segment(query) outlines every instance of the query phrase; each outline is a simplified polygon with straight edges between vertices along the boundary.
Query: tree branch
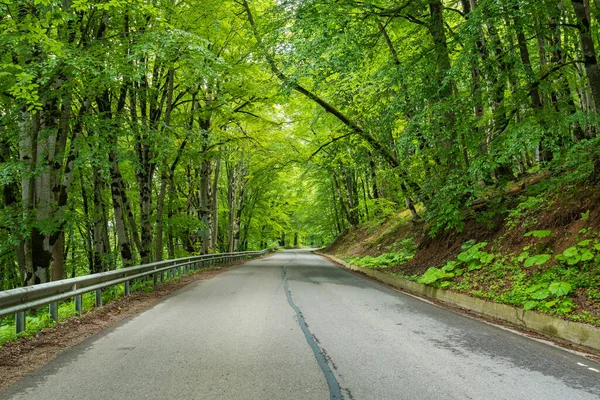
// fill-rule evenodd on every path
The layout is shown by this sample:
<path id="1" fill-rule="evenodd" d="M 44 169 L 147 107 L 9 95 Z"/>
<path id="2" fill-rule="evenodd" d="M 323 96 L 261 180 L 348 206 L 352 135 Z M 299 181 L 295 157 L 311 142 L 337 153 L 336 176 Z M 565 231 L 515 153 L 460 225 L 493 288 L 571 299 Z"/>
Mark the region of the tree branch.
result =
<path id="1" fill-rule="evenodd" d="M 326 112 L 331 114 L 356 134 L 360 136 L 372 146 L 377 151 L 383 156 L 390 166 L 394 168 L 400 166 L 399 162 L 393 154 L 380 143 L 376 139 L 357 124 L 332 105 L 299 84 L 290 81 L 287 77 L 277 66 L 274 59 L 266 50 L 260 38 L 254 18 L 249 6 L 247 0 L 242 0 L 242 4 L 246 11 L 247 17 L 252 29 L 256 40 L 260 48 L 264 51 L 266 59 L 272 71 L 282 82 L 290 84 L 293 89 L 308 98 L 322 107 Z"/>
<path id="2" fill-rule="evenodd" d="M 352 132 L 332 139 L 328 142 L 322 145 L 313 153 L 311 155 L 308 160 L 310 160 L 323 149 L 328 146 L 339 140 L 343 139 L 349 136 L 354 134 L 354 132 Z"/>

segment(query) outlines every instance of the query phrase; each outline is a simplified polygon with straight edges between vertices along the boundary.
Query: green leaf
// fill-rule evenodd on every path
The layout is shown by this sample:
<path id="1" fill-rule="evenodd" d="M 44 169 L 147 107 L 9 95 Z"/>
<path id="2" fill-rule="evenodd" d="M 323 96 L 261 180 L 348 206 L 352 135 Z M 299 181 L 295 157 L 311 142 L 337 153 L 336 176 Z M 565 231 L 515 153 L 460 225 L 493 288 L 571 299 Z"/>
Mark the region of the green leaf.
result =
<path id="1" fill-rule="evenodd" d="M 581 260 L 584 261 L 588 261 L 593 259 L 594 257 L 594 255 L 590 250 L 586 249 L 582 252 L 581 256 Z"/>
<path id="2" fill-rule="evenodd" d="M 458 262 L 454 261 L 449 261 L 442 268 L 443 271 L 449 272 L 453 271 L 458 264 Z"/>
<path id="3" fill-rule="evenodd" d="M 525 303 L 523 307 L 526 311 L 532 310 L 537 307 L 538 303 L 537 301 L 529 301 Z"/>
<path id="4" fill-rule="evenodd" d="M 537 300 L 541 300 L 545 299 L 550 296 L 550 294 L 549 290 L 543 289 L 532 293 L 530 297 Z"/>
<path id="5" fill-rule="evenodd" d="M 574 246 L 568 248 L 563 251 L 563 255 L 568 258 L 571 258 L 577 256 L 578 252 L 577 248 Z"/>
<path id="6" fill-rule="evenodd" d="M 581 259 L 581 257 L 580 255 L 576 255 L 576 256 L 568 258 L 567 259 L 567 264 L 570 265 L 574 265 L 578 263 Z"/>
<path id="7" fill-rule="evenodd" d="M 549 301 L 545 303 L 544 304 L 545 307 L 550 308 L 554 306 L 558 301 L 558 299 L 554 299 L 556 300 Z"/>
<path id="8" fill-rule="evenodd" d="M 526 251 L 524 251 L 516 258 L 518 262 L 522 262 L 528 258 L 529 257 L 529 253 Z"/>
<path id="9" fill-rule="evenodd" d="M 553 282 L 549 285 L 548 289 L 553 295 L 558 296 L 564 296 L 568 294 L 572 288 L 570 284 L 568 282 L 556 281 L 554 282 Z"/>
<path id="10" fill-rule="evenodd" d="M 468 272 L 469 271 L 473 271 L 478 270 L 483 268 L 483 264 L 477 259 L 473 260 L 471 260 L 467 265 Z"/>
<path id="11" fill-rule="evenodd" d="M 528 232 L 524 234 L 525 237 L 532 236 L 540 238 L 546 237 L 551 235 L 553 233 L 549 230 L 537 230 L 529 232 Z"/>
<path id="12" fill-rule="evenodd" d="M 552 258 L 550 257 L 553 257 L 549 254 L 538 254 L 540 255 L 535 255 L 527 258 L 525 261 L 524 265 L 527 269 L 528 268 L 534 265 L 542 265 Z"/>
<path id="13" fill-rule="evenodd" d="M 542 284 L 536 284 L 526 289 L 526 293 L 530 294 L 537 291 L 545 286 Z"/>
<path id="14" fill-rule="evenodd" d="M 454 274 L 445 272 L 441 269 L 436 268 L 431 266 L 418 280 L 419 283 L 427 284 L 431 284 L 439 280 L 454 277 Z"/>
<path id="15" fill-rule="evenodd" d="M 589 240 L 584 240 L 579 242 L 577 245 L 581 247 L 585 247 L 589 245 L 591 242 L 591 240 L 587 239 Z"/>
<path id="16" fill-rule="evenodd" d="M 589 218 L 590 214 L 590 210 L 585 211 L 587 212 L 581 213 L 581 218 L 583 221 L 587 221 Z"/>
<path id="17" fill-rule="evenodd" d="M 488 264 L 492 262 L 495 256 L 494 254 L 487 253 L 482 256 L 481 256 L 479 260 L 484 264 Z"/>

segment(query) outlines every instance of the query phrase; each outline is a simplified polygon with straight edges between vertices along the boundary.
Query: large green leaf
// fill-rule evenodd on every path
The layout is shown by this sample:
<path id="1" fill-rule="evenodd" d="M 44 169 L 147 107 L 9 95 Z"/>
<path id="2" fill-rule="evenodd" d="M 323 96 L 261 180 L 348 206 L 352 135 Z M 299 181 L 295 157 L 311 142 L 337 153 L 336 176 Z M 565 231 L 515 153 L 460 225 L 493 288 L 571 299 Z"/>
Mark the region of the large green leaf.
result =
<path id="1" fill-rule="evenodd" d="M 534 265 L 541 265 L 545 263 L 553 257 L 549 254 L 538 254 L 540 255 L 536 255 L 528 257 L 525 261 L 524 266 L 528 268 Z"/>
<path id="2" fill-rule="evenodd" d="M 541 289 L 543 290 L 539 290 L 531 294 L 531 298 L 538 300 L 542 300 L 545 299 L 550 296 L 550 294 L 549 290 L 545 289 Z"/>
<path id="3" fill-rule="evenodd" d="M 549 285 L 548 289 L 553 295 L 558 296 L 565 296 L 571 291 L 572 287 L 568 282 L 554 281 L 556 282 L 553 282 Z"/>
<path id="4" fill-rule="evenodd" d="M 523 235 L 526 237 L 532 236 L 540 238 L 546 237 L 551 235 L 553 233 L 549 230 L 537 230 L 529 232 Z"/>

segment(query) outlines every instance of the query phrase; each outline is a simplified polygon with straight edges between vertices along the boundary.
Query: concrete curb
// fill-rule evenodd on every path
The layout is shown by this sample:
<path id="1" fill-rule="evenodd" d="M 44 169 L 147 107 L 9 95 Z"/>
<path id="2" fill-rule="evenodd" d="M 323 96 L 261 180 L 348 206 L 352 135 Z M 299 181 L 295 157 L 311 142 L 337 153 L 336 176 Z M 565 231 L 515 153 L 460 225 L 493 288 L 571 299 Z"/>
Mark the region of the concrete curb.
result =
<path id="1" fill-rule="evenodd" d="M 452 291 L 436 288 L 402 278 L 392 276 L 380 271 L 355 266 L 333 256 L 316 251 L 316 254 L 326 257 L 350 270 L 357 271 L 379 281 L 424 297 L 434 299 L 466 309 L 474 312 L 501 320 L 557 338 L 579 345 L 600 351 L 600 329 L 586 324 L 565 320 L 511 306 L 473 297 Z"/>

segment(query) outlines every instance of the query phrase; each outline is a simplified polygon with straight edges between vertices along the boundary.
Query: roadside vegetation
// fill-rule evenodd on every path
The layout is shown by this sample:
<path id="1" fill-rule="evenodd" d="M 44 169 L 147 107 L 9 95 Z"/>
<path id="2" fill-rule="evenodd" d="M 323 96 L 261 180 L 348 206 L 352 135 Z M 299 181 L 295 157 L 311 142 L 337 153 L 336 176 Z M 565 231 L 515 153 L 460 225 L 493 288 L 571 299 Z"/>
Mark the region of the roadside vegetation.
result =
<path id="1" fill-rule="evenodd" d="M 395 217 L 384 223 L 376 231 L 372 227 L 359 229 L 365 237 L 359 239 L 351 234 L 342 237 L 328 250 L 355 265 L 378 269 L 428 285 L 459 292 L 513 306 L 600 326 L 600 234 L 598 227 L 600 204 L 595 197 L 596 185 L 589 186 L 583 181 L 578 182 L 556 179 L 552 185 L 550 180 L 541 180 L 528 188 L 504 195 L 502 203 L 507 205 L 498 224 L 487 220 L 486 210 L 475 213 L 465 222 L 464 231 L 455 231 L 449 235 L 430 236 L 427 225 L 415 225 L 403 217 Z M 386 251 L 403 243 L 412 243 L 416 234 L 419 250 L 404 258 L 386 262 L 396 255 Z M 381 247 L 389 240 L 386 230 L 399 225 L 406 228 L 398 230 L 394 245 Z M 366 251 L 372 255 L 359 256 Z"/>

